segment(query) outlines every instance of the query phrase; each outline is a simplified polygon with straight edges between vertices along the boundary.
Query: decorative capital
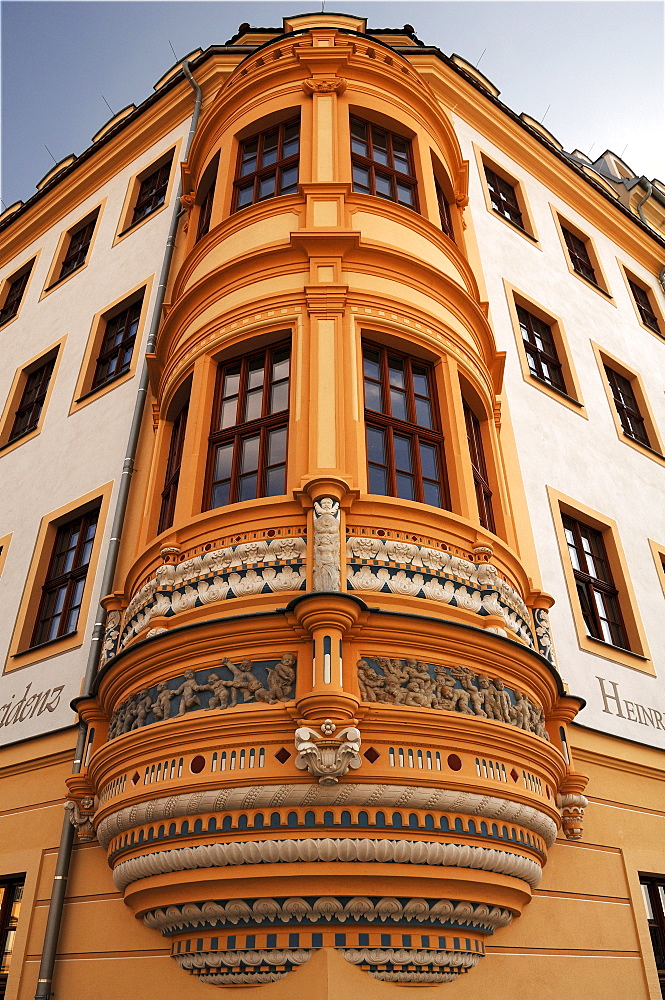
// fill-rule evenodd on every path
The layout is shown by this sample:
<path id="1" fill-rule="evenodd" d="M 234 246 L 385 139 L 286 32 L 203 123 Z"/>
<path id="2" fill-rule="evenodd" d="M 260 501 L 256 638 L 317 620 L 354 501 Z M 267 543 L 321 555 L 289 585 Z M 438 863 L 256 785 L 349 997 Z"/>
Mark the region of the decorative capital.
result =
<path id="1" fill-rule="evenodd" d="M 95 800 L 93 796 L 87 795 L 77 800 L 68 800 L 64 803 L 64 807 L 69 813 L 69 818 L 71 823 L 75 828 L 77 841 L 81 843 L 90 842 L 96 838 L 93 822 L 95 810 Z"/>
<path id="2" fill-rule="evenodd" d="M 318 779 L 320 784 L 329 785 L 338 783 L 339 778 L 345 775 L 350 768 L 355 769 L 359 768 L 362 762 L 359 752 L 361 744 L 361 733 L 355 726 L 347 726 L 338 731 L 336 725 L 329 719 L 325 719 L 318 731 L 306 726 L 299 727 L 295 733 L 295 745 L 298 752 L 295 762 L 296 767 L 301 770 L 305 770 Z"/>
<path id="3" fill-rule="evenodd" d="M 561 810 L 563 832 L 568 840 L 577 841 L 582 840 L 585 809 L 588 805 L 588 799 L 582 794 L 558 794 L 557 799 L 557 804 Z"/>
<path id="4" fill-rule="evenodd" d="M 320 77 L 318 78 L 310 78 L 303 81 L 302 86 L 303 91 L 308 95 L 337 93 L 341 95 L 347 87 L 347 81 L 340 77 Z"/>

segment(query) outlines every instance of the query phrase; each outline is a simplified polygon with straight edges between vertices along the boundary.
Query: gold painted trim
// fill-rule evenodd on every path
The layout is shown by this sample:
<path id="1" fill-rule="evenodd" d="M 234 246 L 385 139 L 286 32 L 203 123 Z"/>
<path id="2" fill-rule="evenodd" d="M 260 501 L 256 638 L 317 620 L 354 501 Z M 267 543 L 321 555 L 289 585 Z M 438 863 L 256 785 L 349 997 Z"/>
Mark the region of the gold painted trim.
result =
<path id="1" fill-rule="evenodd" d="M 665 596 L 665 544 L 660 544 L 649 538 L 648 540 L 656 567 L 657 572 L 661 586 Z M 3 539 L 0 539 L 0 544 L 2 544 Z M 1 572 L 1 563 L 0 570 Z"/>
<path id="2" fill-rule="evenodd" d="M 547 491 L 571 608 L 580 650 L 614 661 L 632 669 L 655 676 L 656 672 L 651 660 L 645 633 L 639 613 L 639 608 L 631 581 L 616 522 L 605 515 L 556 490 L 548 485 Z M 577 594 L 576 582 L 564 532 L 562 517 L 564 513 L 583 521 L 602 533 L 614 585 L 619 592 L 619 601 L 623 619 L 631 646 L 631 651 L 621 649 L 599 640 L 588 638 Z"/>

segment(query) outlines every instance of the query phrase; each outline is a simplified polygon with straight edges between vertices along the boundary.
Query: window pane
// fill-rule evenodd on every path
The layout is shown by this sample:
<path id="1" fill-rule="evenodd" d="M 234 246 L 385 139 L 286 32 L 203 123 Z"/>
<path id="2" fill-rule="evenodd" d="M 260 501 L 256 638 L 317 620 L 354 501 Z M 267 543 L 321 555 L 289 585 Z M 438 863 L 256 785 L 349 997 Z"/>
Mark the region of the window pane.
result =
<path id="1" fill-rule="evenodd" d="M 219 428 L 224 429 L 236 425 L 237 401 L 238 403 L 237 397 L 233 397 L 222 402 L 220 421 Z"/>
<path id="2" fill-rule="evenodd" d="M 276 413 L 288 409 L 289 395 L 289 384 L 287 380 L 273 385 L 271 391 L 271 398 L 270 413 Z"/>
<path id="3" fill-rule="evenodd" d="M 214 479 L 216 481 L 229 479 L 231 475 L 233 452 L 233 443 L 229 443 L 218 446 L 215 460 Z"/>
<path id="4" fill-rule="evenodd" d="M 284 129 L 283 158 L 285 159 L 298 153 L 299 149 L 299 123 L 293 123 Z"/>
<path id="5" fill-rule="evenodd" d="M 363 353 L 364 374 L 376 380 L 380 379 L 380 356 L 377 352 L 365 349 Z"/>
<path id="6" fill-rule="evenodd" d="M 420 442 L 420 455 L 422 472 L 423 478 L 438 481 L 439 474 L 438 471 L 438 459 L 436 446 Z"/>
<path id="7" fill-rule="evenodd" d="M 432 426 L 432 418 L 431 407 L 429 401 L 417 396 L 415 397 L 416 417 L 416 422 L 419 426 L 431 428 Z"/>
<path id="8" fill-rule="evenodd" d="M 238 189 L 237 204 L 239 208 L 252 203 L 254 186 L 252 184 Z"/>
<path id="9" fill-rule="evenodd" d="M 378 495 L 388 495 L 387 485 L 386 470 L 370 464 L 369 467 L 369 492 Z"/>
<path id="10" fill-rule="evenodd" d="M 259 447 L 260 435 L 256 434 L 242 440 L 241 455 L 240 472 L 245 473 L 258 469 Z"/>
<path id="11" fill-rule="evenodd" d="M 389 358 L 388 364 L 389 378 L 390 385 L 404 388 L 405 382 L 404 362 L 402 360 L 394 358 Z"/>
<path id="12" fill-rule="evenodd" d="M 224 376 L 223 391 L 223 396 L 237 395 L 239 390 L 240 378 L 240 365 L 235 365 L 227 369 Z"/>
<path id="13" fill-rule="evenodd" d="M 375 177 L 376 194 L 382 197 L 392 198 L 392 186 L 390 177 L 376 172 Z"/>
<path id="14" fill-rule="evenodd" d="M 264 136 L 262 158 L 262 166 L 267 166 L 275 163 L 277 159 L 279 133 L 277 130 Z"/>
<path id="15" fill-rule="evenodd" d="M 397 182 L 397 199 L 399 203 L 412 208 L 414 204 L 413 187 Z"/>
<path id="16" fill-rule="evenodd" d="M 276 177 L 275 173 L 268 176 L 261 178 L 259 182 L 259 191 L 258 196 L 259 200 L 274 196 L 275 195 Z"/>
<path id="17" fill-rule="evenodd" d="M 396 469 L 409 472 L 412 472 L 411 440 L 406 436 L 395 434 L 393 438 L 394 444 L 395 465 Z"/>
<path id="18" fill-rule="evenodd" d="M 229 503 L 230 490 L 230 480 L 216 484 L 213 488 L 211 503 L 211 507 L 214 508 L 226 505 Z"/>
<path id="19" fill-rule="evenodd" d="M 365 405 L 367 409 L 378 412 L 383 412 L 381 385 L 378 383 L 365 379 Z"/>
<path id="20" fill-rule="evenodd" d="M 394 418 L 406 421 L 407 419 L 407 398 L 405 392 L 395 389 L 390 389 L 391 413 Z"/>
<path id="21" fill-rule="evenodd" d="M 260 418 L 262 414 L 263 388 L 250 391 L 246 395 L 244 421 L 249 421 Z"/>
<path id="22" fill-rule="evenodd" d="M 286 427 L 282 427 L 270 432 L 269 436 L 268 451 L 268 465 L 271 466 L 285 462 L 286 458 L 286 453 L 287 431 Z"/>
<path id="23" fill-rule="evenodd" d="M 372 157 L 375 161 L 387 166 L 389 164 L 388 159 L 387 134 L 376 129 L 372 129 L 372 138 L 373 152 Z"/>
<path id="24" fill-rule="evenodd" d="M 280 171 L 281 180 L 280 193 L 282 194 L 295 193 L 297 189 L 298 175 L 298 166 L 294 165 Z"/>
<path id="25" fill-rule="evenodd" d="M 402 499 L 411 500 L 415 499 L 414 488 L 414 478 L 398 472 L 396 476 L 397 496 Z"/>
<path id="26" fill-rule="evenodd" d="M 423 485 L 424 503 L 434 506 L 441 507 L 441 492 L 438 483 L 435 483 L 424 481 Z"/>
<path id="27" fill-rule="evenodd" d="M 241 502 L 257 498 L 257 475 L 256 473 L 240 476 L 239 498 L 238 498 Z"/>
<path id="28" fill-rule="evenodd" d="M 363 123 L 356 121 L 351 121 L 351 132 L 352 152 L 367 157 L 368 154 L 366 138 L 367 134 L 367 128 Z"/>
<path id="29" fill-rule="evenodd" d="M 367 431 L 367 443 L 368 459 L 372 462 L 380 464 L 385 464 L 385 436 L 382 430 L 368 426 Z"/>
<path id="30" fill-rule="evenodd" d="M 286 490 L 285 485 L 285 466 L 282 465 L 268 470 L 266 478 L 266 487 L 265 496 L 278 496 L 284 494 Z"/>
<path id="31" fill-rule="evenodd" d="M 354 163 L 353 168 L 353 185 L 354 191 L 358 191 L 370 193 L 369 170 Z"/>

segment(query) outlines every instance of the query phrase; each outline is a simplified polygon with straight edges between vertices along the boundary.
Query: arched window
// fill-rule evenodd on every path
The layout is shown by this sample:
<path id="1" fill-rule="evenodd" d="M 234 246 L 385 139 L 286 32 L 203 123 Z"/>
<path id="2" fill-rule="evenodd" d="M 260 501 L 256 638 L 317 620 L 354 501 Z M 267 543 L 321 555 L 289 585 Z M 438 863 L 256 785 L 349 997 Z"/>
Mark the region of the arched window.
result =
<path id="1" fill-rule="evenodd" d="M 290 368 L 290 345 L 283 342 L 255 353 L 220 364 L 210 438 L 206 500 L 206 507 L 213 508 L 260 497 L 280 495 L 285 492 Z"/>
<path id="2" fill-rule="evenodd" d="M 364 343 L 363 348 L 365 407 L 369 492 L 449 508 L 442 435 L 439 426 L 432 365 L 371 343 Z"/>

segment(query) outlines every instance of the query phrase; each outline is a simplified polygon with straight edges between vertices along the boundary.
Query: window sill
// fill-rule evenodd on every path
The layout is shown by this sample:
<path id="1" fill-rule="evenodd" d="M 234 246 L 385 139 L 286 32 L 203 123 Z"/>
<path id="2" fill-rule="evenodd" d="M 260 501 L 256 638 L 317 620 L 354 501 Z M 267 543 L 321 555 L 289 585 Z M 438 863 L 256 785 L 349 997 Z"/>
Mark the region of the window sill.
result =
<path id="1" fill-rule="evenodd" d="M 57 287 L 82 269 L 86 264 L 86 260 L 66 274 L 59 277 L 59 278 L 44 289 L 44 295 Z"/>
<path id="2" fill-rule="evenodd" d="M 21 446 L 38 435 L 40 432 L 41 428 L 38 424 L 38 427 L 26 432 L 20 436 L 4 443 L 4 444 L 0 446 L 0 458 L 12 451 L 16 448 Z"/>
<path id="3" fill-rule="evenodd" d="M 507 225 L 514 231 L 524 237 L 536 246 L 540 248 L 540 244 L 538 238 L 522 226 L 514 222 L 492 207 L 491 211 L 493 215 Z"/>
<path id="4" fill-rule="evenodd" d="M 571 263 L 569 266 L 572 274 L 573 274 L 591 288 L 614 304 L 614 298 L 609 291 L 604 288 L 595 281 L 586 277 L 575 269 Z"/>
<path id="5" fill-rule="evenodd" d="M 142 224 L 160 212 L 165 206 L 162 205 L 148 213 L 141 218 L 132 223 L 118 234 L 116 239 L 120 239 L 130 233 L 135 229 L 139 228 Z"/>
<path id="6" fill-rule="evenodd" d="M 541 386 L 541 385 L 545 387 L 550 391 L 563 398 L 568 402 L 581 409 L 584 409 L 584 405 L 564 391 L 554 386 L 546 381 L 531 373 L 530 374 L 530 378 Z"/>
<path id="7" fill-rule="evenodd" d="M 623 655 L 634 657 L 643 662 L 649 662 L 649 658 L 642 655 L 631 650 L 620 647 L 591 635 L 587 633 L 586 637 L 589 641 L 607 649 Z"/>
<path id="8" fill-rule="evenodd" d="M 632 447 L 637 451 L 644 454 L 645 456 L 662 464 L 665 464 L 665 455 L 648 445 L 646 445 L 621 429 L 619 432 L 620 436 L 620 440 Z"/>
<path id="9" fill-rule="evenodd" d="M 18 659 L 27 654 L 33 654 L 70 639 L 78 634 L 76 629 L 70 632 L 38 644 L 32 645 L 11 655 L 13 659 Z"/>
<path id="10" fill-rule="evenodd" d="M 93 397 L 103 393 L 121 380 L 125 380 L 132 374 L 132 370 L 120 373 L 112 378 L 108 379 L 91 389 L 74 400 L 74 404 L 79 404 L 89 400 Z"/>

